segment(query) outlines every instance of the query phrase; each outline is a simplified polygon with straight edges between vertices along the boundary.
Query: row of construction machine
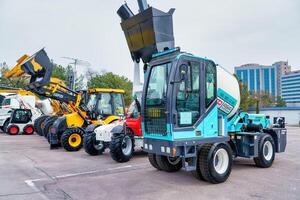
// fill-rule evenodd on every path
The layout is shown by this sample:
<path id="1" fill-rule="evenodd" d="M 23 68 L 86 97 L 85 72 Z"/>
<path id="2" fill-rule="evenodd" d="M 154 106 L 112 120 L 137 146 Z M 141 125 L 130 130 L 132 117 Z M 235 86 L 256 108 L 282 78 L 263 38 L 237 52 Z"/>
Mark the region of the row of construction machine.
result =
<path id="1" fill-rule="evenodd" d="M 40 129 L 47 138 L 51 148 L 55 148 L 61 146 L 68 151 L 78 151 L 82 146 L 85 133 L 85 128 L 89 125 L 99 126 L 103 124 L 108 124 L 118 120 L 124 116 L 124 90 L 114 89 L 95 88 L 79 91 L 71 90 L 60 81 L 57 79 L 51 77 L 53 69 L 53 66 L 44 49 L 42 49 L 31 56 L 24 55 L 13 69 L 6 74 L 7 78 L 25 75 L 30 77 L 30 81 L 26 88 L 28 90 L 41 97 L 48 98 L 57 101 L 60 108 L 64 108 L 58 115 L 42 116 L 36 120 L 35 126 L 38 131 Z"/>
<path id="2" fill-rule="evenodd" d="M 109 145 L 111 157 L 118 162 L 127 162 L 131 157 L 135 146 L 141 147 L 148 155 L 150 164 L 156 169 L 168 172 L 174 172 L 183 169 L 187 171 L 193 171 L 197 178 L 213 183 L 221 183 L 227 180 L 231 172 L 233 158 L 239 157 L 252 158 L 258 167 L 267 168 L 272 166 L 276 153 L 285 152 L 287 132 L 283 124 L 271 124 L 269 117 L 262 114 L 251 114 L 240 111 L 240 94 L 239 85 L 236 77 L 223 68 L 215 64 L 212 60 L 181 51 L 179 47 L 175 48 L 172 17 L 175 9 L 171 9 L 167 13 L 149 6 L 145 0 L 138 0 L 139 12 L 135 16 L 126 3 L 119 8 L 118 14 L 121 18 L 121 23 L 132 58 L 135 63 L 135 70 L 140 68 L 138 64 L 142 59 L 144 66 L 144 76 L 145 80 L 139 105 L 141 132 L 133 132 L 126 120 L 105 129 L 105 126 L 88 129 L 85 144 L 85 151 L 91 155 L 99 155 Z M 100 144 L 101 149 L 93 149 L 91 143 Z"/>

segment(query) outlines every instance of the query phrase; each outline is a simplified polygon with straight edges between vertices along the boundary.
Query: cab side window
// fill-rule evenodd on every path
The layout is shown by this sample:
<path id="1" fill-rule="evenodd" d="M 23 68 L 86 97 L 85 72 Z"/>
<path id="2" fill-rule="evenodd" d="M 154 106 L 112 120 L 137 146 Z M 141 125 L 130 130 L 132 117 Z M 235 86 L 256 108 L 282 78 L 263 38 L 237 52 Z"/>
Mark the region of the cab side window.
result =
<path id="1" fill-rule="evenodd" d="M 216 96 L 216 68 L 214 64 L 210 62 L 208 62 L 208 64 L 206 66 L 205 80 L 206 88 L 206 97 L 205 101 L 206 107 L 207 109 L 212 103 L 215 100 Z"/>
<path id="2" fill-rule="evenodd" d="M 178 116 L 177 119 L 178 119 L 177 123 L 179 127 L 183 127 L 192 126 L 198 119 L 200 115 L 200 87 L 199 83 L 200 75 L 200 64 L 196 62 L 189 62 L 185 74 L 185 78 L 182 82 L 178 84 L 177 90 L 176 101 L 176 108 Z"/>
<path id="3" fill-rule="evenodd" d="M 120 116 L 124 116 L 124 108 L 122 94 L 116 93 L 117 94 L 113 93 L 113 98 L 115 111 L 116 115 Z"/>

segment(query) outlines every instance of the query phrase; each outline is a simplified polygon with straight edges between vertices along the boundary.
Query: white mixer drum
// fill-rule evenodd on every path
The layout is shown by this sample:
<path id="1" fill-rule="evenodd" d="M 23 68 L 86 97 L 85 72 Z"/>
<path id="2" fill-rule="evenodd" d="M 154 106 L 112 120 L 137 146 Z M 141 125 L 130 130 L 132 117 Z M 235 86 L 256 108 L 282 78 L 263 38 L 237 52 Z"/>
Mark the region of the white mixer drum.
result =
<path id="1" fill-rule="evenodd" d="M 49 100 L 50 99 L 43 99 L 45 100 L 41 100 L 37 102 L 38 106 L 39 109 L 46 115 L 54 114 L 53 113 L 53 109 Z"/>
<path id="2" fill-rule="evenodd" d="M 233 116 L 238 110 L 240 105 L 240 94 L 239 85 L 237 80 L 235 76 L 223 68 L 219 66 L 217 66 L 217 89 L 218 87 L 217 95 L 218 97 L 217 102 L 220 113 L 228 117 L 229 118 Z"/>

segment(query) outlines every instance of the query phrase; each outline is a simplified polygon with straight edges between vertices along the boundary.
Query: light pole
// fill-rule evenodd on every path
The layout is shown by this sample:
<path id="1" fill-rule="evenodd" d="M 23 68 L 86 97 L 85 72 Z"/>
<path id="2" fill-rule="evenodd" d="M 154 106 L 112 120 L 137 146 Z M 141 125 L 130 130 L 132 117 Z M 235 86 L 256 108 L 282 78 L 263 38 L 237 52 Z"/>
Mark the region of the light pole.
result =
<path id="1" fill-rule="evenodd" d="M 73 62 L 69 64 L 73 64 L 74 66 L 74 68 L 72 70 L 72 75 L 70 74 L 68 74 L 70 80 L 70 84 L 69 88 L 72 90 L 73 90 L 77 89 L 75 87 L 75 81 L 77 77 L 77 65 L 83 66 L 87 66 L 88 67 L 92 65 L 87 61 L 81 60 L 77 58 L 67 57 L 61 57 L 64 59 L 72 60 Z"/>

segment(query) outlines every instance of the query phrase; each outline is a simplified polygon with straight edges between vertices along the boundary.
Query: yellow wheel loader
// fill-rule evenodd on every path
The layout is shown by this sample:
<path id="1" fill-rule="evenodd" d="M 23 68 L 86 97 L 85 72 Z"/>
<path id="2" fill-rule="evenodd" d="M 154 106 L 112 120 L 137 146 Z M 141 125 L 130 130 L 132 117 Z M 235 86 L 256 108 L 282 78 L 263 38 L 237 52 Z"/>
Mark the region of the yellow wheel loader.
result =
<path id="1" fill-rule="evenodd" d="M 28 84 L 26 89 L 41 96 L 53 99 L 66 104 L 71 111 L 70 113 L 56 118 L 47 135 L 50 146 L 51 149 L 62 145 L 67 151 L 77 151 L 82 147 L 84 134 L 85 134 L 85 127 L 92 124 L 96 126 L 110 123 L 117 120 L 124 116 L 124 90 L 96 88 L 82 91 L 75 91 L 71 90 L 64 85 L 51 78 L 53 67 L 44 49 L 42 49 L 30 57 L 28 56 L 24 56 L 18 60 L 18 64 L 10 71 L 6 75 L 6 77 L 18 77 L 25 74 L 30 77 L 30 83 Z"/>

